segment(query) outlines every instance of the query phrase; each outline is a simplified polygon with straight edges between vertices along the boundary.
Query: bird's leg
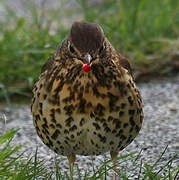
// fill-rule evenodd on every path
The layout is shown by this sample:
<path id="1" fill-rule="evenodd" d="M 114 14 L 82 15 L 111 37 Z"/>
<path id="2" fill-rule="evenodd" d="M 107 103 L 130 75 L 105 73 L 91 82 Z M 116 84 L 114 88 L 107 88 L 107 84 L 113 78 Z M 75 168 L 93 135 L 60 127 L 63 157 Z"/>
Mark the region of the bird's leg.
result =
<path id="1" fill-rule="evenodd" d="M 67 156 L 69 162 L 70 168 L 70 176 L 71 180 L 73 180 L 73 175 L 74 167 L 74 163 L 76 159 L 76 156 L 73 154 L 69 156 Z"/>
<path id="2" fill-rule="evenodd" d="M 113 169 L 114 171 L 113 176 L 113 180 L 117 180 L 117 175 L 115 171 L 116 171 L 116 163 L 117 163 L 115 159 L 113 162 Z M 112 159 L 113 159 L 117 158 L 118 152 L 111 152 L 113 151 L 110 152 L 111 158 Z"/>

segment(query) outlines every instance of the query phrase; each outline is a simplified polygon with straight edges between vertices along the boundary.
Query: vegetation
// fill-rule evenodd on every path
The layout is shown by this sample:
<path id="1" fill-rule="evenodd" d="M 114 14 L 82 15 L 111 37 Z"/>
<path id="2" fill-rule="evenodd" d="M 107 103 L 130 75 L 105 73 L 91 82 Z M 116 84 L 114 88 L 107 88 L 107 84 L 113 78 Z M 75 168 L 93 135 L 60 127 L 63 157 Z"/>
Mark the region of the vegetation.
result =
<path id="1" fill-rule="evenodd" d="M 66 23 L 71 25 L 72 17 L 76 15 L 81 18 L 75 18 L 74 21 L 81 19 L 98 23 L 102 26 L 107 37 L 120 52 L 129 58 L 136 73 L 137 77 L 142 77 L 139 75 L 161 75 L 169 73 L 179 69 L 179 43 L 178 39 L 179 35 L 179 0 L 158 0 L 154 1 L 140 0 L 127 1 L 123 0 L 118 1 L 112 0 L 106 0 L 101 4 L 88 4 L 86 0 L 76 0 L 77 5 L 70 10 L 62 7 L 52 10 L 41 7 L 41 10 L 37 9 L 34 4 L 29 3 L 29 7 L 32 17 L 31 21 L 26 17 L 19 17 L 6 3 L 6 1 L 1 0 L 0 4 L 6 8 L 6 14 L 0 22 L 1 29 L 0 34 L 0 58 L 1 62 L 0 69 L 0 99 L 5 99 L 8 103 L 10 95 L 16 95 L 29 96 L 31 93 L 31 88 L 38 77 L 43 64 L 54 52 L 57 46 L 65 37 L 68 33 L 69 27 Z"/>
<path id="2" fill-rule="evenodd" d="M 70 179 L 68 175 L 69 173 L 62 174 L 57 161 L 56 164 L 56 173 L 52 174 L 49 169 L 45 167 L 44 162 L 38 159 L 37 154 L 37 150 L 33 157 L 27 158 L 23 158 L 23 153 L 19 153 L 20 149 L 21 149 L 22 145 L 12 145 L 12 140 L 16 134 L 17 130 L 11 129 L 1 136 L 0 137 L 0 180 L 35 180 L 44 179 L 48 180 L 55 179 L 52 177 L 56 176 L 56 180 Z M 138 179 L 147 180 L 149 179 L 154 180 L 161 180 L 159 179 L 168 180 L 176 180 L 179 175 L 179 168 L 173 168 L 172 165 L 173 161 L 177 158 L 177 154 L 175 155 L 163 165 L 160 165 L 160 161 L 164 154 L 167 148 L 167 146 L 160 156 L 153 165 L 149 165 L 147 162 L 143 162 L 141 156 L 141 151 L 137 156 L 133 153 L 124 155 L 119 157 L 118 160 L 120 160 L 120 165 L 129 160 L 133 162 L 132 168 L 136 174 L 137 163 L 135 161 L 140 160 L 141 162 L 138 174 Z M 90 178 L 90 180 L 95 180 L 100 179 L 102 180 L 107 178 L 107 172 L 113 168 L 110 164 L 112 160 L 108 160 L 110 161 L 103 162 L 99 169 L 94 169 L 94 174 Z M 121 170 L 120 173 L 116 171 L 121 180 L 127 180 L 135 178 L 125 173 L 129 171 L 130 167 L 126 167 L 126 169 Z M 77 166 L 77 168 L 79 180 L 87 180 L 87 171 L 84 176 Z M 155 167 L 159 167 L 157 171 L 153 169 L 157 168 Z"/>

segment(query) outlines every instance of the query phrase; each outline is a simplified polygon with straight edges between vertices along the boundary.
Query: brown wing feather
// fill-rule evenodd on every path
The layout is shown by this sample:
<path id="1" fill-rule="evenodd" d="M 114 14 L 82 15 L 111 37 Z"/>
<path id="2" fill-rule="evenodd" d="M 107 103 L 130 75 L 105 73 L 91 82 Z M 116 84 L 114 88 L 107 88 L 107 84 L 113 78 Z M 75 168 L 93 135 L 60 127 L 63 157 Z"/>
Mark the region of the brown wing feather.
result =
<path id="1" fill-rule="evenodd" d="M 42 67 L 41 72 L 42 73 L 46 71 L 46 70 L 50 70 L 53 65 L 54 61 L 54 56 L 53 56 L 49 58 Z"/>
<path id="2" fill-rule="evenodd" d="M 128 70 L 128 71 L 133 78 L 133 74 L 132 69 L 129 62 L 127 58 L 124 57 L 119 54 L 119 65 Z"/>

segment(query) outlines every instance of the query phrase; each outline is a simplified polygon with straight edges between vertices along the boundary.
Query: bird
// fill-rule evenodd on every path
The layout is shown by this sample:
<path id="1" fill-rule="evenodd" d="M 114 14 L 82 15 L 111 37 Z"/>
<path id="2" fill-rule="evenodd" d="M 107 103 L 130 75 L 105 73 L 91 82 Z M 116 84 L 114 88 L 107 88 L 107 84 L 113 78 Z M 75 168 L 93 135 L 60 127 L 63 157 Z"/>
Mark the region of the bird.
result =
<path id="1" fill-rule="evenodd" d="M 136 86 L 131 66 L 127 58 L 121 55 L 112 45 L 105 35 L 103 30 L 100 25 L 92 22 L 82 21 L 72 23 L 69 33 L 57 48 L 55 52 L 45 63 L 42 67 L 41 73 L 38 80 L 35 84 L 33 90 L 33 95 L 31 109 L 35 128 L 38 135 L 45 145 L 46 145 L 56 153 L 68 157 L 70 168 L 73 172 L 73 166 L 77 155 L 91 156 L 92 155 L 98 155 L 110 152 L 111 158 L 114 159 L 117 157 L 119 152 L 132 142 L 138 134 L 141 128 L 144 115 L 143 110 L 142 99 L 139 91 Z M 116 166 L 116 160 L 113 165 Z"/>

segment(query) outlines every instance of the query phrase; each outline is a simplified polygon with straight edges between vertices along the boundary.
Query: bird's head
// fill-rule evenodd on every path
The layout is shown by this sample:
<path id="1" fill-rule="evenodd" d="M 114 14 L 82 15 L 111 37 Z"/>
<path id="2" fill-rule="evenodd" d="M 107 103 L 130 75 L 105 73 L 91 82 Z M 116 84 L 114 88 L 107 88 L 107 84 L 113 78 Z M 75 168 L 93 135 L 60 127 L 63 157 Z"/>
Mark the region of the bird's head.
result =
<path id="1" fill-rule="evenodd" d="M 102 52 L 104 49 L 104 47 L 106 40 L 104 33 L 101 27 L 98 25 L 94 23 L 88 22 L 75 22 L 72 26 L 69 34 L 66 40 L 66 47 L 68 47 L 68 49 L 66 49 L 66 56 L 68 55 L 71 62 L 68 62 L 74 65 L 75 64 L 80 64 L 83 70 L 87 72 L 89 72 L 94 63 L 97 63 L 102 56 Z"/>

